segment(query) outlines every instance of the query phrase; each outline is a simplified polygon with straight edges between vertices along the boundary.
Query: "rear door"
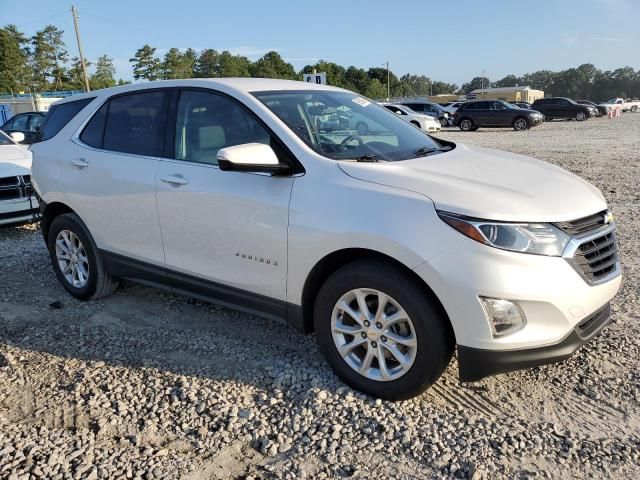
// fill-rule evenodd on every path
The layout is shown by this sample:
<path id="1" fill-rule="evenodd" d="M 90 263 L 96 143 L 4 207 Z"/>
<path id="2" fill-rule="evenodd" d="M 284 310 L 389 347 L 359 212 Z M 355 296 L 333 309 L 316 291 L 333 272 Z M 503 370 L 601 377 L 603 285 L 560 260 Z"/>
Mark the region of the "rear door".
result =
<path id="1" fill-rule="evenodd" d="M 285 154 L 274 137 L 253 113 L 234 99 L 212 90 L 184 89 L 172 102 L 175 106 L 175 126 L 171 140 L 172 145 L 161 162 L 156 179 L 158 209 L 169 275 L 175 279 L 178 289 L 185 282 L 192 282 L 188 289 L 237 304 L 282 315 L 283 301 L 275 304 L 269 299 L 286 299 L 287 243 L 288 210 L 293 178 L 257 173 L 222 171 L 217 164 L 217 153 L 221 148 L 253 142 L 269 144 L 279 156 Z"/>
<path id="2" fill-rule="evenodd" d="M 71 206 L 88 226 L 99 248 L 120 255 L 160 266 L 165 264 L 155 198 L 155 177 L 159 164 L 159 158 L 162 154 L 169 94 L 166 89 L 136 91 L 112 97 L 100 107 L 69 145 L 66 158 L 62 160 L 63 178 L 66 193 Z"/>

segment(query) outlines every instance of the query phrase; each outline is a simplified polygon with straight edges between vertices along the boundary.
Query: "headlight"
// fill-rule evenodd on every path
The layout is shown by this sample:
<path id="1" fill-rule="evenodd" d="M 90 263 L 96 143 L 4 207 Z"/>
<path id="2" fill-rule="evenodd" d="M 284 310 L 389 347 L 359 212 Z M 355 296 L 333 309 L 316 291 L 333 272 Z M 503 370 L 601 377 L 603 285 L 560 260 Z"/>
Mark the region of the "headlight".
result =
<path id="1" fill-rule="evenodd" d="M 508 223 L 471 219 L 458 215 L 445 212 L 437 212 L 443 221 L 461 233 L 470 238 L 481 243 L 502 249 L 517 252 L 549 256 L 561 256 L 571 237 L 550 223 Z"/>

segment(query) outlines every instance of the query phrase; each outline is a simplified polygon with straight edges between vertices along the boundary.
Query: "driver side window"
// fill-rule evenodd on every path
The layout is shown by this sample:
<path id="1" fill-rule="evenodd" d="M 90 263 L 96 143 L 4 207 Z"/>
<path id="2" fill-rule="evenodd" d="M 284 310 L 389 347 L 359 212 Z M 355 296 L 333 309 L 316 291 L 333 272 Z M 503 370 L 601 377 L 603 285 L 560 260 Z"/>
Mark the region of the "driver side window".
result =
<path id="1" fill-rule="evenodd" d="M 181 92 L 178 103 L 175 136 L 175 159 L 217 165 L 217 153 L 221 148 L 249 143 L 260 143 L 271 145 L 271 135 L 259 122 L 254 116 L 235 101 L 222 95 L 200 91 L 192 91 L 186 90 Z"/>

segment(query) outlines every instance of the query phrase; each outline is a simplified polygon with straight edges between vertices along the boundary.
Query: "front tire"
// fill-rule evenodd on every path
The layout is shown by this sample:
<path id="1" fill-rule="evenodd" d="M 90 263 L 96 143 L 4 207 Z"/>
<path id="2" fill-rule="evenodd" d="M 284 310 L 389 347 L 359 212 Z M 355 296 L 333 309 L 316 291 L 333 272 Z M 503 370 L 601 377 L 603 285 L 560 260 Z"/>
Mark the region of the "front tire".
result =
<path id="1" fill-rule="evenodd" d="M 637 113 L 638 108 L 639 107 L 635 105 L 631 107 L 631 112 L 635 113 L 636 111 Z"/>
<path id="2" fill-rule="evenodd" d="M 513 126 L 514 130 L 519 131 L 523 131 L 528 129 L 529 128 L 529 124 L 527 120 L 525 118 L 521 117 L 514 120 Z"/>
<path id="3" fill-rule="evenodd" d="M 448 122 L 447 118 L 443 117 L 439 119 L 442 128 L 448 126 Z"/>
<path id="4" fill-rule="evenodd" d="M 578 112 L 575 117 L 576 120 L 579 121 L 585 121 L 587 118 L 587 114 L 584 112 Z"/>
<path id="5" fill-rule="evenodd" d="M 445 370 L 452 356 L 454 344 L 448 321 L 438 304 L 425 293 L 424 287 L 399 268 L 382 262 L 358 261 L 341 268 L 329 277 L 319 291 L 314 310 L 314 325 L 319 348 L 332 368 L 341 379 L 352 387 L 373 396 L 390 400 L 403 400 L 420 394 L 435 382 Z"/>
<path id="6" fill-rule="evenodd" d="M 56 217 L 52 222 L 49 228 L 47 244 L 53 268 L 58 279 L 64 288 L 74 297 L 81 300 L 95 299 L 107 296 L 114 292 L 119 284 L 108 274 L 104 261 L 97 248 L 86 226 L 75 213 L 68 213 Z"/>

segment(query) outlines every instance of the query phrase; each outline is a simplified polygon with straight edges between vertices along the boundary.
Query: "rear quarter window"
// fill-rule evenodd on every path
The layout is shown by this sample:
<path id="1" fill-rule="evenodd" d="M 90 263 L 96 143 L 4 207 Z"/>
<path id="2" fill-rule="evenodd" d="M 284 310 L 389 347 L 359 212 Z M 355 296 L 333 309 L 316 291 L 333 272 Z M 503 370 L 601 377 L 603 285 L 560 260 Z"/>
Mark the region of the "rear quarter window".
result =
<path id="1" fill-rule="evenodd" d="M 52 106 L 48 113 L 37 137 L 35 142 L 42 142 L 54 137 L 56 135 L 87 105 L 95 99 L 95 97 L 83 99 Z"/>

